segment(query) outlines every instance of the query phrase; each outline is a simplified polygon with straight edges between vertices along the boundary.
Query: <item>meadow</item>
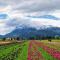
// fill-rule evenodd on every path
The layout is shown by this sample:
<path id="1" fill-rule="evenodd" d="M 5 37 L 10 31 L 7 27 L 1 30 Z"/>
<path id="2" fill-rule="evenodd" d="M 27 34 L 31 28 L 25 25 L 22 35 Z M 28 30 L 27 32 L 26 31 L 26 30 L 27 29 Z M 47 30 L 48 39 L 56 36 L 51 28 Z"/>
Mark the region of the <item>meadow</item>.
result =
<path id="1" fill-rule="evenodd" d="M 60 60 L 60 40 L 52 40 L 51 42 L 47 40 L 24 40 L 22 41 L 18 41 L 20 42 L 14 41 L 15 42 L 7 41 L 0 41 L 0 60 Z"/>

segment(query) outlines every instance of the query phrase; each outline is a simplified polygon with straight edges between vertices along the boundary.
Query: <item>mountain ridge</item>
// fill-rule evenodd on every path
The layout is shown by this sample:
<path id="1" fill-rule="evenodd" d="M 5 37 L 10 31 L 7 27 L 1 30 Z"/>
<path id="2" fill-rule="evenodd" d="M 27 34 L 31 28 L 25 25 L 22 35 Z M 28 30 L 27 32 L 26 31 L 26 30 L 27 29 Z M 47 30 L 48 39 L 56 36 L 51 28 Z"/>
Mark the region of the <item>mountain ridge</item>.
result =
<path id="1" fill-rule="evenodd" d="M 3 36 L 4 37 L 8 38 L 9 37 L 15 37 L 28 38 L 34 36 L 43 36 L 41 37 L 52 36 L 50 37 L 58 35 L 59 37 L 60 35 L 60 28 L 54 27 L 50 27 L 52 28 L 40 29 L 38 30 L 34 28 L 21 28 L 23 29 L 17 28 L 13 31 Z M 0 37 L 1 39 L 1 35 Z"/>

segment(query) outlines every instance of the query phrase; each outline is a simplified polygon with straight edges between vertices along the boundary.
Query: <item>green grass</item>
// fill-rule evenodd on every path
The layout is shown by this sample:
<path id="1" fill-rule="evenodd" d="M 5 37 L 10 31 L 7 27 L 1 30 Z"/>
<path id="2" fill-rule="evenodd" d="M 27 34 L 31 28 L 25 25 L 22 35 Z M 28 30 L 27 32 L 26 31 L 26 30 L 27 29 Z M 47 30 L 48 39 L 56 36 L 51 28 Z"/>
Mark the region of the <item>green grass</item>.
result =
<path id="1" fill-rule="evenodd" d="M 0 60 L 2 60 L 5 59 L 3 60 L 8 59 L 9 56 L 11 56 L 11 54 L 15 52 L 19 47 L 19 44 L 11 44 L 13 45 L 4 46 L 6 47 L 0 50 Z"/>
<path id="2" fill-rule="evenodd" d="M 27 60 L 28 54 L 28 42 L 26 42 L 22 45 L 24 46 L 21 46 L 22 50 L 21 53 L 19 53 L 17 58 L 14 60 Z"/>
<path id="3" fill-rule="evenodd" d="M 9 44 L 1 46 L 0 47 L 0 60 L 27 60 L 28 52 L 28 43 L 29 45 L 28 41 L 23 41 L 25 42 L 20 43 L 22 44 L 18 43 Z"/>
<path id="4" fill-rule="evenodd" d="M 60 42 L 60 40 L 54 39 L 56 40 L 52 39 L 51 38 L 52 41 L 50 42 Z M 46 43 L 50 41 L 47 40 L 42 40 L 40 41 Z"/>
<path id="5" fill-rule="evenodd" d="M 42 40 L 41 42 L 45 44 L 43 45 L 49 46 L 47 47 L 53 48 L 59 51 L 60 51 L 60 40 L 52 40 L 52 42 L 50 42 L 47 40 Z"/>

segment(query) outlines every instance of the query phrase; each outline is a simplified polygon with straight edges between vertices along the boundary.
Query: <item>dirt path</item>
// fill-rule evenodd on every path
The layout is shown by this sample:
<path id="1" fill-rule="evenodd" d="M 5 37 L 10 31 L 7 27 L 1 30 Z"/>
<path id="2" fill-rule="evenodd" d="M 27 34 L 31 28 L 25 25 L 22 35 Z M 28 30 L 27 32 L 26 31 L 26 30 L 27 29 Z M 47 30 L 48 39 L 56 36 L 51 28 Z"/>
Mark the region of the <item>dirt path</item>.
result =
<path id="1" fill-rule="evenodd" d="M 8 44 L 12 42 L 10 41 L 0 41 L 0 45 Z"/>

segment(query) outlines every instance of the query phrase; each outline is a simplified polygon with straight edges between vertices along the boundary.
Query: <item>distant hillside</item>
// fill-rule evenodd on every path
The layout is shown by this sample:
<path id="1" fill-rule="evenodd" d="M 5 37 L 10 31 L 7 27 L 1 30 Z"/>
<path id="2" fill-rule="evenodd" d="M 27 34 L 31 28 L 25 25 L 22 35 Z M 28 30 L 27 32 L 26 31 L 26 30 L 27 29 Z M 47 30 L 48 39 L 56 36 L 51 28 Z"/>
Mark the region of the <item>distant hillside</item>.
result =
<path id="1" fill-rule="evenodd" d="M 2 35 L 0 35 L 0 38 L 4 38 L 4 36 Z"/>
<path id="2" fill-rule="evenodd" d="M 14 37 L 27 38 L 34 36 L 40 36 L 44 37 L 49 36 L 56 36 L 56 35 L 60 36 L 60 28 L 54 27 L 50 27 L 52 28 L 40 29 L 38 30 L 34 28 L 22 28 L 24 29 L 17 28 L 13 31 L 12 32 L 5 35 L 5 37 Z"/>

